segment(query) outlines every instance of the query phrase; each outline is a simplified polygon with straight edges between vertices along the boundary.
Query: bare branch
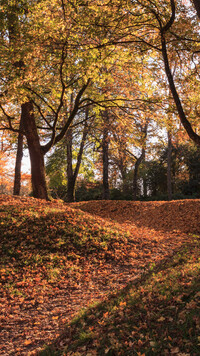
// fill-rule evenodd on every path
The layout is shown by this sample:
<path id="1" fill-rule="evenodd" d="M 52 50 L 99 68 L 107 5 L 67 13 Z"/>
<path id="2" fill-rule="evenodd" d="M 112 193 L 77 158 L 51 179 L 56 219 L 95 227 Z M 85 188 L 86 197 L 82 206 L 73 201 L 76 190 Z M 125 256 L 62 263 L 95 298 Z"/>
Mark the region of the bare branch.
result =
<path id="1" fill-rule="evenodd" d="M 70 114 L 65 125 L 63 127 L 59 134 L 54 138 L 54 140 L 51 139 L 47 144 L 41 147 L 43 152 L 43 153 L 47 153 L 52 146 L 54 144 L 55 144 L 61 140 L 64 136 L 73 120 L 75 116 L 80 108 L 80 100 L 84 92 L 88 86 L 90 82 L 90 79 L 88 79 L 87 83 L 83 85 L 79 92 L 78 93 L 75 100 L 73 109 Z"/>
<path id="2" fill-rule="evenodd" d="M 38 111 L 40 114 L 42 118 L 45 122 L 49 128 L 50 129 L 52 130 L 53 127 L 52 126 L 45 117 L 42 112 L 40 105 L 39 105 L 33 100 L 32 100 L 35 106 L 37 107 Z"/>
<path id="3" fill-rule="evenodd" d="M 175 18 L 176 9 L 175 8 L 175 2 L 174 0 L 170 0 L 171 8 L 171 16 L 169 20 L 163 28 L 162 26 L 162 32 L 164 33 L 168 31 L 170 29 L 174 22 Z"/>
<path id="4" fill-rule="evenodd" d="M 19 129 L 15 129 L 12 125 L 12 120 L 14 120 L 14 117 L 12 117 L 6 113 L 5 109 L 3 107 L 1 103 L 0 106 L 0 107 L 3 113 L 6 117 L 7 118 L 9 127 L 6 128 L 5 126 L 4 129 L 10 130 L 10 131 L 19 133 L 20 131 Z"/>

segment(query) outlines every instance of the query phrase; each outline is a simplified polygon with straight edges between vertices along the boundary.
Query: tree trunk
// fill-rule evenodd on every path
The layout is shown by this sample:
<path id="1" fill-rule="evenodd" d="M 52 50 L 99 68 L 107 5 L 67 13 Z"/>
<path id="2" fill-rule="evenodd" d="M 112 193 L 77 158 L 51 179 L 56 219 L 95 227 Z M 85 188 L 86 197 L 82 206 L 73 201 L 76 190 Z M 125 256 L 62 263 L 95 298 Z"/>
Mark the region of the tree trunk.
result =
<path id="1" fill-rule="evenodd" d="M 128 189 L 127 178 L 127 172 L 126 155 L 127 155 L 126 151 L 126 147 L 124 143 L 125 142 L 120 142 L 119 147 L 119 161 L 118 165 L 121 176 L 122 182 L 122 188 L 123 194 L 127 194 Z M 117 143 L 117 138 L 116 141 Z"/>
<path id="2" fill-rule="evenodd" d="M 120 172 L 121 172 L 122 182 L 122 188 L 123 194 L 126 194 L 127 192 L 128 187 L 127 184 L 127 176 L 126 167 L 121 167 Z"/>
<path id="3" fill-rule="evenodd" d="M 168 56 L 167 47 L 165 36 L 165 34 L 170 28 L 173 24 L 175 19 L 175 1 L 171 0 L 171 16 L 168 22 L 165 26 L 161 28 L 161 36 L 162 54 L 165 68 L 165 72 L 167 77 L 170 90 L 173 97 L 174 102 L 176 106 L 180 120 L 189 137 L 198 145 L 200 145 L 200 136 L 193 130 L 192 126 L 188 120 L 187 118 L 184 110 L 178 93 L 175 84 L 173 76 L 171 70 Z M 198 8 L 196 7 L 199 2 L 199 0 L 198 1 L 194 1 L 195 6 L 198 11 L 199 6 L 198 4 Z"/>
<path id="4" fill-rule="evenodd" d="M 82 138 L 79 151 L 78 153 L 76 166 L 74 172 L 74 177 L 75 181 L 76 181 L 79 171 L 82 159 L 83 152 L 88 132 L 89 128 L 88 130 L 88 125 L 87 121 L 85 121 L 83 132 Z M 88 108 L 86 108 L 86 120 L 88 119 Z"/>
<path id="5" fill-rule="evenodd" d="M 33 109 L 33 105 L 31 101 L 22 104 L 22 111 L 23 125 L 28 146 L 30 158 L 31 165 L 32 187 L 34 197 L 42 199 L 49 200 L 47 190 L 46 180 L 45 176 L 44 155 L 40 145 L 39 138 L 35 121 Z"/>
<path id="6" fill-rule="evenodd" d="M 75 200 L 75 180 L 73 175 L 72 177 L 68 178 L 67 185 L 67 201 L 70 202 L 74 202 Z"/>
<path id="7" fill-rule="evenodd" d="M 68 202 L 72 202 L 75 200 L 74 193 L 75 184 L 73 175 L 72 158 L 72 128 L 70 127 L 67 132 L 66 137 L 67 155 L 67 200 Z"/>
<path id="8" fill-rule="evenodd" d="M 171 137 L 171 133 L 172 132 L 168 131 L 168 144 L 167 161 L 167 186 L 168 196 L 168 200 L 172 200 L 172 180 L 171 176 L 172 164 L 172 146 Z"/>
<path id="9" fill-rule="evenodd" d="M 17 149 L 15 165 L 15 172 L 14 183 L 13 194 L 18 196 L 20 195 L 21 183 L 21 166 L 23 155 L 23 133 L 21 132 L 23 128 L 22 120 L 22 116 L 21 115 L 20 124 L 20 131 L 18 135 Z"/>
<path id="10" fill-rule="evenodd" d="M 17 5 L 18 4 L 14 3 L 9 5 L 6 13 L 8 25 L 8 33 L 9 45 L 14 47 L 13 48 L 14 52 L 16 47 L 16 42 L 18 41 L 20 37 L 19 26 L 19 20 L 18 18 L 19 12 L 17 8 Z M 14 181 L 13 194 L 16 195 L 20 195 L 21 181 L 21 165 L 23 154 L 23 135 L 20 131 L 18 135 L 17 149 L 15 165 L 15 174 Z M 22 116 L 21 114 L 20 125 L 20 130 L 22 130 Z M 18 62 L 15 62 L 14 66 L 18 68 Z"/>
<path id="11" fill-rule="evenodd" d="M 133 180 L 133 200 L 137 200 L 138 190 L 138 173 L 139 167 L 142 162 L 143 158 L 144 160 L 145 154 L 145 150 L 146 149 L 142 148 L 142 152 L 140 157 L 138 158 L 137 159 L 135 165 Z"/>
<path id="12" fill-rule="evenodd" d="M 88 126 L 87 122 L 88 118 L 88 107 L 86 108 L 85 117 L 85 121 L 82 138 L 77 158 L 76 166 L 73 173 L 72 160 L 72 128 L 69 128 L 66 136 L 67 140 L 67 190 L 67 202 L 71 202 L 75 201 L 75 189 L 76 181 L 79 171 L 82 159 L 83 152 L 87 135 L 88 133 Z"/>
<path id="13" fill-rule="evenodd" d="M 148 126 L 148 122 L 147 120 L 144 126 L 145 127 L 141 127 L 141 131 L 142 135 L 141 140 L 142 138 L 142 151 L 140 157 L 136 159 L 135 167 L 134 171 L 133 182 L 133 200 L 135 200 L 137 199 L 138 181 L 138 173 L 139 167 L 142 162 L 145 158 L 146 142 L 147 132 Z"/>
<path id="14" fill-rule="evenodd" d="M 146 198 L 147 198 L 147 181 L 146 172 L 144 173 L 143 182 L 143 197 Z"/>
<path id="15" fill-rule="evenodd" d="M 146 158 L 144 154 L 143 162 L 144 160 L 144 165 L 143 180 L 143 197 L 146 198 L 147 198 L 147 180 L 146 165 Z"/>
<path id="16" fill-rule="evenodd" d="M 103 138 L 102 141 L 103 159 L 103 188 L 102 199 L 108 200 L 109 198 L 110 200 L 109 181 L 109 157 L 108 153 L 109 145 L 109 140 L 108 131 L 109 133 L 108 126 L 108 115 L 106 114 L 104 118 Z"/>

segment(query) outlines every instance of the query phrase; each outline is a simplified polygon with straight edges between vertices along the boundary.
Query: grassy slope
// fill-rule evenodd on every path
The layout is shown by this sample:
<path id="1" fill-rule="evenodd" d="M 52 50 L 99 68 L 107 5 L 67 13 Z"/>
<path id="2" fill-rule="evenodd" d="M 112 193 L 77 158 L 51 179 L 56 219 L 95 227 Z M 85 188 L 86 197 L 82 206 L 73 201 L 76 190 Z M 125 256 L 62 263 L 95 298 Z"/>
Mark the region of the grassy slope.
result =
<path id="1" fill-rule="evenodd" d="M 186 229 L 187 233 L 192 232 L 190 238 L 182 237 L 181 249 L 163 265 L 153 268 L 154 264 L 149 258 L 145 266 L 146 273 L 132 285 L 127 287 L 115 295 L 111 295 L 101 304 L 94 306 L 67 326 L 65 331 L 51 347 L 41 353 L 41 355 L 143 355 L 198 355 L 200 342 L 199 305 L 199 238 L 197 234 L 198 216 L 198 200 L 193 205 L 195 212 L 195 217 L 190 220 L 191 226 L 190 230 Z M 55 295 L 55 289 L 62 289 L 64 284 L 70 292 L 76 285 L 91 270 L 100 269 L 108 264 L 119 265 L 128 261 L 133 247 L 142 261 L 143 242 L 145 237 L 140 229 L 140 238 L 135 236 L 123 227 L 90 215 L 57 202 L 48 203 L 29 198 L 29 199 L 1 197 L 0 217 L 1 235 L 1 264 L 0 268 L 1 276 L 2 302 L 9 306 L 9 298 L 16 304 L 21 303 L 26 304 L 31 295 L 32 300 L 39 300 L 47 295 Z M 92 202 L 90 208 L 87 203 L 87 209 L 94 212 L 102 211 L 109 215 L 109 211 L 125 216 L 124 210 L 127 210 L 127 219 L 130 219 L 130 210 L 139 206 L 141 214 L 147 214 L 148 203 L 144 204 L 144 212 L 140 203 L 130 206 L 124 202 L 112 203 Z M 150 222 L 158 215 L 157 203 L 151 203 L 150 207 L 154 209 Z M 23 345 L 24 349 L 15 354 L 28 354 L 29 339 Z M 177 220 L 180 209 L 178 204 L 176 210 L 173 202 L 173 213 Z M 186 208 L 192 214 L 192 207 Z M 81 290 L 84 298 L 85 290 Z M 143 222 L 147 222 L 146 215 Z M 153 237 L 149 243 L 153 244 Z M 174 240 L 178 239 L 174 234 Z M 159 242 L 155 239 L 155 245 Z M 182 226 L 182 219 L 179 219 Z"/>

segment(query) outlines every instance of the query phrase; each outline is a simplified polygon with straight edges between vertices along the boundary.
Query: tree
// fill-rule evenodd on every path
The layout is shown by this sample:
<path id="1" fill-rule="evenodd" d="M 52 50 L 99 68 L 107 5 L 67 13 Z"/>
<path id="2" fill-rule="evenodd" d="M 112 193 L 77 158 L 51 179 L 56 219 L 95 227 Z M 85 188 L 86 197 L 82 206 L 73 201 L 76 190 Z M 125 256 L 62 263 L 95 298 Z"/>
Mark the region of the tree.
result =
<path id="1" fill-rule="evenodd" d="M 14 183 L 13 194 L 16 195 L 20 195 L 21 183 L 21 167 L 23 155 L 23 139 L 24 137 L 23 132 L 22 119 L 21 117 L 20 123 L 18 136 L 17 143 L 17 150 L 15 162 L 15 170 Z"/>
<path id="2" fill-rule="evenodd" d="M 23 133 L 26 137 L 30 155 L 33 192 L 34 197 L 48 199 L 47 187 L 45 179 L 44 156 L 53 146 L 63 139 L 74 118 L 84 103 L 84 94 L 91 84 L 99 70 L 108 54 L 108 50 L 104 55 L 100 49 L 95 49 L 96 45 L 90 46 L 95 39 L 94 26 L 90 26 L 93 22 L 92 14 L 96 14 L 97 8 L 86 6 L 75 7 L 73 3 L 65 3 L 60 7 L 57 1 L 46 1 L 29 5 L 26 15 L 26 21 L 20 21 L 20 38 L 15 41 L 15 51 L 13 55 L 11 49 L 3 53 L 3 59 L 6 64 L 3 68 L 3 76 L 7 84 L 7 89 L 3 90 L 1 108 L 5 121 L 4 129 L 20 132 L 17 119 L 14 120 L 7 107 L 7 103 L 13 99 L 12 105 L 21 105 L 21 115 L 23 119 Z M 72 111 L 68 111 L 70 91 L 75 92 Z M 7 39 L 5 34 L 2 41 L 6 44 Z M 49 135 L 44 134 L 46 129 Z M 14 89 L 14 95 L 10 95 Z M 83 25 L 82 18 L 85 20 Z"/>
<path id="3" fill-rule="evenodd" d="M 187 180 L 182 181 L 181 187 L 183 194 L 191 196 L 198 198 L 200 197 L 200 148 L 193 145 L 186 145 L 186 144 L 180 148 L 182 148 L 182 157 L 180 157 L 180 159 L 182 158 L 187 168 L 187 170 L 189 175 L 189 179 Z"/>
<path id="4" fill-rule="evenodd" d="M 168 200 L 172 200 L 172 171 L 171 173 L 172 167 L 172 137 L 171 132 L 172 131 L 168 130 L 168 142 L 167 159 L 167 184 Z"/>
<path id="5" fill-rule="evenodd" d="M 170 67 L 167 49 L 166 37 L 166 33 L 169 31 L 173 24 L 176 16 L 175 1 L 171 0 L 171 16 L 168 22 L 163 26 L 159 18 L 158 17 L 158 21 L 160 26 L 160 32 L 162 48 L 162 53 L 165 67 L 165 71 L 168 79 L 169 87 L 171 91 L 178 113 L 181 122 L 189 136 L 196 144 L 200 145 L 200 136 L 196 133 L 191 124 L 187 118 L 177 91 L 172 73 Z"/>
<path id="6" fill-rule="evenodd" d="M 48 157 L 47 162 L 47 173 L 50 180 L 50 188 L 52 192 L 53 197 L 58 197 L 63 199 L 66 201 L 71 202 L 75 200 L 75 191 L 77 180 L 80 170 L 82 175 L 86 176 L 89 168 L 89 161 L 85 159 L 88 154 L 87 149 L 90 142 L 88 135 L 91 129 L 93 118 L 89 113 L 89 108 L 87 105 L 79 114 L 73 124 L 68 130 L 65 136 L 64 140 L 54 147 L 54 152 Z M 84 157 L 84 165 L 81 164 Z"/>
<path id="7" fill-rule="evenodd" d="M 86 138 L 87 124 L 83 130 L 82 143 L 76 169 L 72 163 L 72 136 L 77 129 L 72 128 L 74 121 L 89 105 L 91 110 L 102 112 L 104 122 L 102 134 L 104 199 L 109 197 L 109 186 L 108 165 L 113 168 L 111 156 L 107 153 L 114 146 L 111 141 L 115 141 L 114 132 L 119 123 L 110 125 L 110 116 L 119 115 L 122 121 L 127 116 L 137 119 L 137 125 L 144 128 L 144 117 L 156 122 L 156 116 L 162 117 L 167 102 L 171 105 L 165 82 L 166 77 L 180 120 L 193 141 L 199 144 L 200 140 L 198 132 L 196 118 L 200 110 L 195 89 L 198 85 L 197 62 L 194 58 L 199 49 L 199 36 L 197 20 L 191 16 L 193 9 L 184 8 L 180 1 L 163 1 L 133 0 L 128 1 L 116 0 L 111 2 L 101 1 L 72 1 L 44 0 L 36 2 L 2 2 L 2 21 L 0 27 L 0 42 L 2 46 L 1 59 L 0 105 L 2 121 L 1 129 L 18 134 L 18 151 L 16 165 L 16 175 L 15 192 L 19 193 L 19 168 L 22 155 L 22 139 L 24 134 L 30 154 L 33 194 L 37 198 L 48 199 L 48 191 L 46 182 L 44 157 L 56 145 L 67 137 L 68 156 L 68 171 L 69 199 L 73 199 L 75 183 L 80 165 L 78 162 L 82 155 Z M 145 147 L 138 143 L 140 135 L 134 130 L 130 135 L 133 147 L 142 150 L 139 155 L 135 154 L 134 187 L 134 198 L 136 195 L 138 168 L 145 155 Z M 127 169 L 126 164 L 122 162 L 125 156 L 124 146 L 121 144 L 121 162 L 119 166 L 124 183 Z M 101 119 L 96 115 L 97 126 Z M 170 169 L 170 155 L 168 161 Z"/>
<path id="8" fill-rule="evenodd" d="M 0 138 L 0 190 L 1 194 L 10 193 L 11 193 L 12 187 L 12 177 L 13 175 L 12 168 L 9 163 L 9 156 L 13 157 L 12 156 L 12 143 L 9 136 L 1 133 Z"/>
<path id="9" fill-rule="evenodd" d="M 103 128 L 102 147 L 102 151 L 103 171 L 103 187 L 102 198 L 106 200 L 110 199 L 109 184 L 109 139 L 109 116 L 108 111 L 105 110 L 102 114 L 103 122 Z"/>
<path id="10" fill-rule="evenodd" d="M 18 42 L 20 37 L 19 22 L 19 18 L 21 11 L 21 3 L 20 1 L 18 5 L 14 2 L 9 2 L 5 9 L 6 9 L 5 14 L 4 20 L 7 22 L 8 34 L 9 47 L 11 47 L 11 50 L 15 52 L 15 46 L 16 42 Z M 22 121 L 20 118 L 19 135 L 18 133 L 17 148 L 16 160 L 15 167 L 15 174 L 14 183 L 13 194 L 15 195 L 19 195 L 20 193 L 21 179 L 21 165 L 23 154 L 23 142 L 22 125 Z M 19 61 L 13 62 L 13 66 L 18 67 L 19 63 Z M 24 65 L 23 61 L 21 61 L 21 65 L 23 66 Z M 26 6 L 26 4 L 23 5 Z"/>
<path id="11" fill-rule="evenodd" d="M 83 154 L 83 152 L 85 144 L 89 129 L 89 125 L 88 121 L 89 117 L 89 111 L 88 107 L 86 107 L 85 112 L 85 117 L 82 136 L 77 156 L 76 164 L 74 170 L 73 167 L 72 161 L 73 157 L 72 152 L 73 147 L 72 136 L 73 130 L 72 126 L 68 131 L 66 135 L 67 158 L 67 202 L 71 202 L 75 201 L 75 186 L 79 171 Z"/>
<path id="12" fill-rule="evenodd" d="M 173 56 L 173 52 L 178 49 L 173 49 L 173 44 L 178 47 L 179 50 L 181 44 L 187 52 L 189 44 L 194 47 L 188 50 L 192 53 L 198 50 L 199 41 L 198 38 L 198 27 L 195 31 L 192 27 L 191 38 L 188 38 L 187 34 L 183 35 L 183 27 L 180 23 L 183 19 L 185 28 L 188 29 L 191 27 L 191 20 L 189 16 L 187 17 L 185 12 L 181 11 L 181 6 L 179 3 L 179 12 L 177 16 L 175 2 L 174 0 L 170 0 L 170 7 L 166 1 L 158 2 L 144 0 L 142 1 L 136 0 L 131 2 L 132 10 L 130 14 L 135 22 L 135 18 L 133 9 L 135 8 L 136 13 L 140 13 L 140 21 L 136 22 L 134 27 L 135 29 L 132 34 L 127 40 L 127 42 L 140 43 L 141 48 L 145 51 L 151 50 L 152 54 L 156 52 L 162 54 L 163 63 L 169 86 L 180 120 L 190 138 L 198 145 L 200 145 L 200 137 L 197 133 L 191 122 L 187 116 L 187 111 L 183 106 L 177 89 L 178 85 L 175 84 L 175 80 L 171 69 L 170 60 Z M 138 35 L 139 29 L 142 29 L 142 35 Z M 149 37 L 149 31 L 151 35 Z"/>

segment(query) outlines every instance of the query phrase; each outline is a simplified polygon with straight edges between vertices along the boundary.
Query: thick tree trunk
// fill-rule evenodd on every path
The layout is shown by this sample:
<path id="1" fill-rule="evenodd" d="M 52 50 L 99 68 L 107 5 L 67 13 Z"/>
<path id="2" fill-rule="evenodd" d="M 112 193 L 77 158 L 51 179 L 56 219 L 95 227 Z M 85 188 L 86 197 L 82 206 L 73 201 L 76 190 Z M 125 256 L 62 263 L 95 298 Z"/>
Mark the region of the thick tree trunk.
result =
<path id="1" fill-rule="evenodd" d="M 109 156 L 108 152 L 109 148 L 109 138 L 108 131 L 109 133 L 108 126 L 108 122 L 107 117 L 108 119 L 107 113 L 104 118 L 103 138 L 102 141 L 103 160 L 103 186 L 102 199 L 108 200 L 109 198 L 110 200 L 109 181 Z"/>
<path id="2" fill-rule="evenodd" d="M 22 117 L 21 115 L 20 126 L 20 131 L 18 135 L 17 149 L 15 165 L 15 172 L 14 183 L 13 194 L 18 196 L 20 195 L 21 183 L 21 167 L 23 155 L 23 135 L 22 131 L 23 127 L 22 121 Z"/>
<path id="3" fill-rule="evenodd" d="M 32 187 L 33 191 L 33 197 L 42 199 L 49 200 L 47 190 L 46 180 L 45 176 L 44 155 L 41 148 L 37 131 L 34 115 L 33 109 L 33 105 L 31 101 L 22 104 L 22 110 L 23 126 L 27 141 L 29 152 L 31 164 Z"/>
<path id="4" fill-rule="evenodd" d="M 70 178 L 68 178 L 67 185 L 67 201 L 70 202 L 74 202 L 75 200 L 75 180 L 73 176 Z"/>
<path id="5" fill-rule="evenodd" d="M 168 131 L 168 144 L 167 161 L 167 186 L 168 196 L 168 200 L 172 200 L 172 172 L 171 174 L 172 166 L 172 148 L 171 133 L 172 132 Z"/>

